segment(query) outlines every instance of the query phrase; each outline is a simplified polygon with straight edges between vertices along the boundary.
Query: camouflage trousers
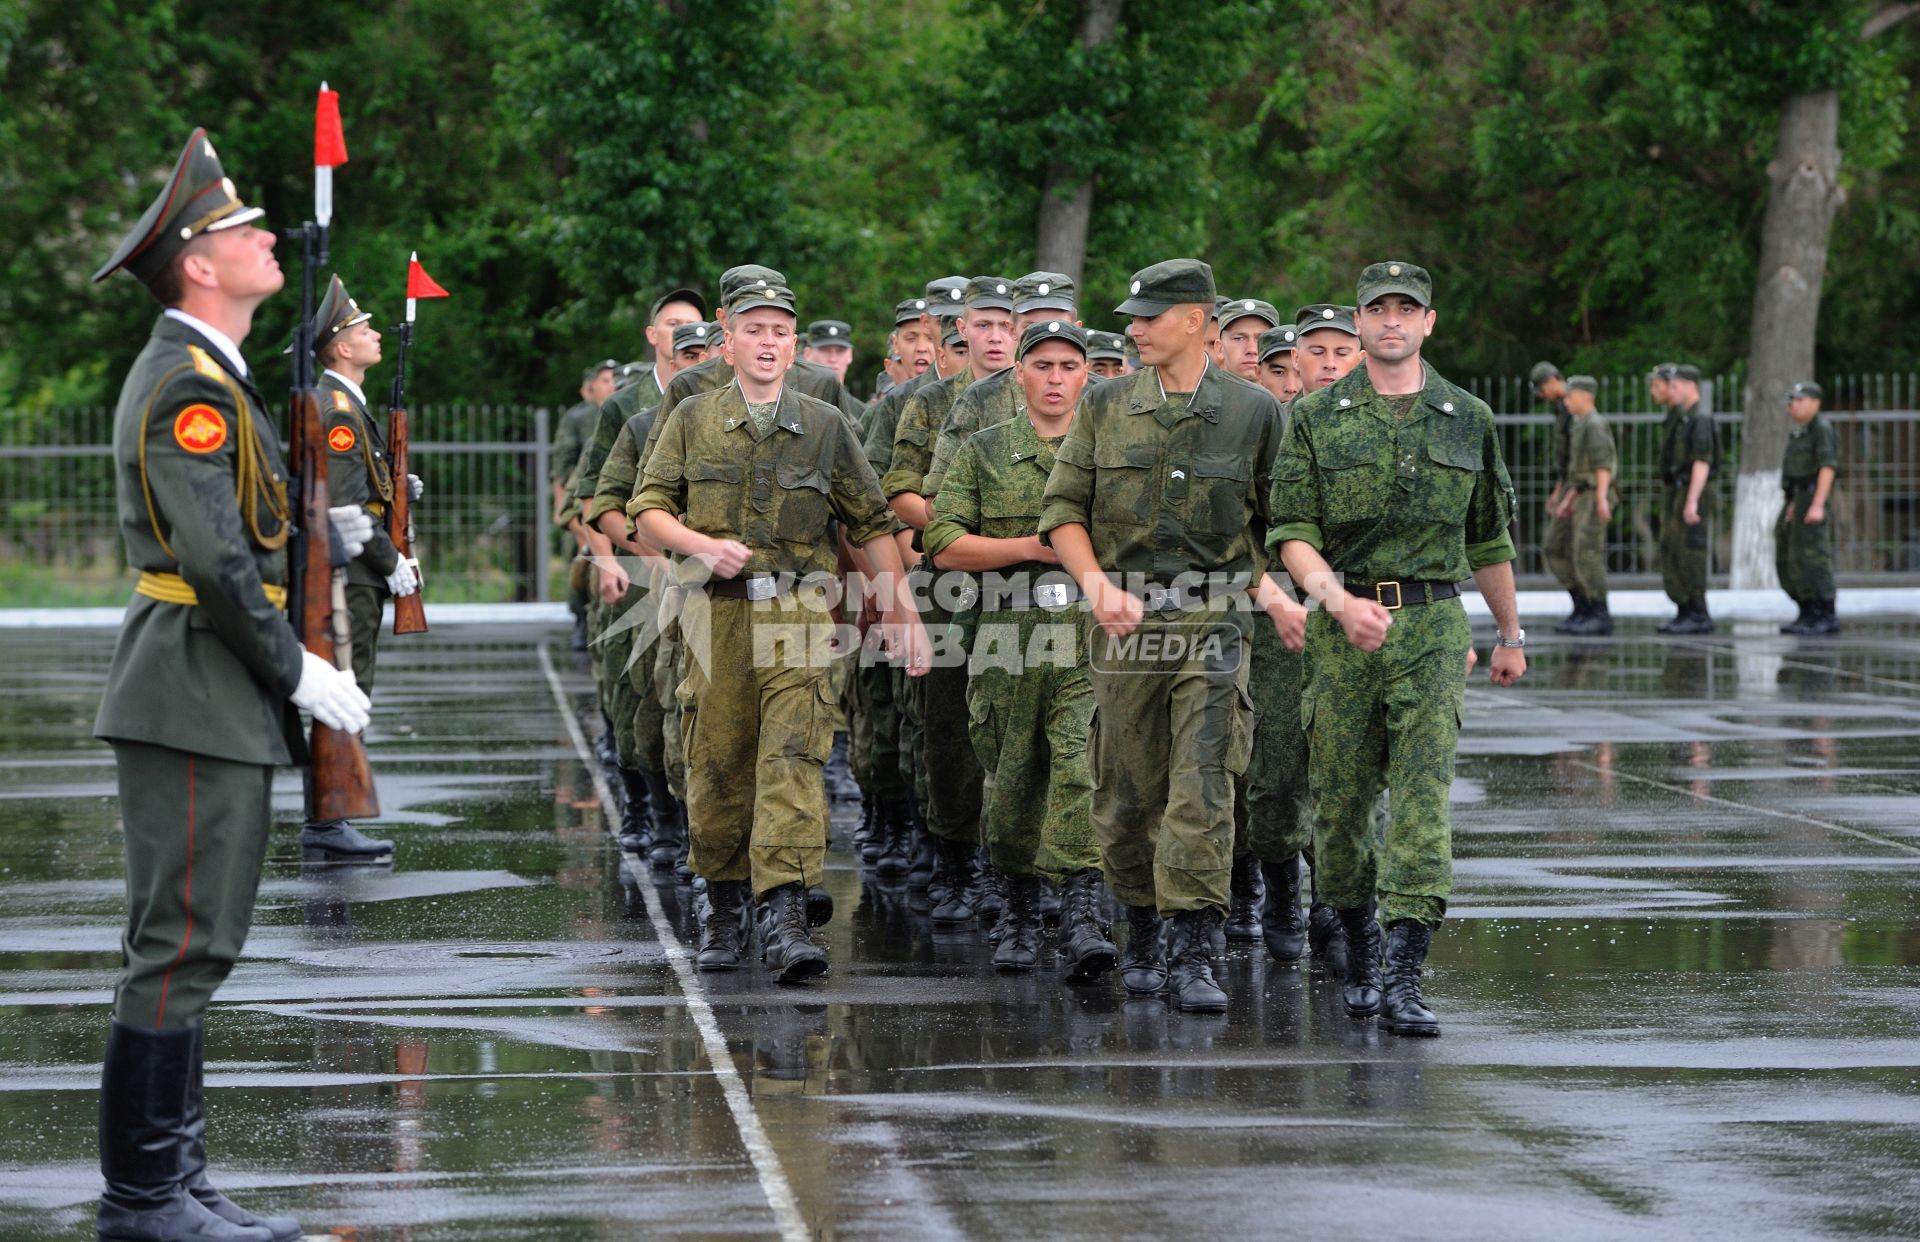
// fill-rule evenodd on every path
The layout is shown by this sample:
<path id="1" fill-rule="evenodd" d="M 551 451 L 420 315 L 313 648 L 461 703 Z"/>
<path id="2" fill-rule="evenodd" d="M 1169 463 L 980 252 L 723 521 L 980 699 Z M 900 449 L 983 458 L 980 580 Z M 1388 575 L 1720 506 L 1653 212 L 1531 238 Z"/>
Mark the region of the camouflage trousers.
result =
<path id="1" fill-rule="evenodd" d="M 894 703 L 900 719 L 900 765 L 903 782 L 923 815 L 927 804 L 927 779 L 923 762 L 922 733 L 919 705 L 912 690 L 912 681 L 901 667 L 891 665 L 889 673 Z"/>
<path id="2" fill-rule="evenodd" d="M 595 654 L 594 671 L 602 708 L 612 723 L 620 765 L 631 769 L 643 766 L 636 731 L 637 696 L 628 675 L 627 666 L 632 653 L 636 629 L 630 612 L 639 602 L 642 592 L 631 588 L 625 596 L 611 605 L 602 605 L 599 632 L 591 641 L 590 648 Z"/>
<path id="3" fill-rule="evenodd" d="M 1331 614 L 1316 609 L 1307 620 L 1308 683 L 1301 710 L 1309 745 L 1309 786 L 1314 805 L 1315 899 L 1343 909 L 1364 906 L 1378 895 L 1383 923 L 1410 917 L 1436 926 L 1444 917 L 1451 886 L 1450 790 L 1464 699 L 1464 665 L 1472 634 L 1463 606 L 1457 598 L 1395 610 L 1383 647 L 1370 654 L 1352 646 Z M 1390 793 L 1391 818 L 1383 846 L 1377 843 L 1370 816 L 1383 785 Z"/>
<path id="4" fill-rule="evenodd" d="M 890 801 L 907 797 L 912 790 L 903 769 L 901 749 L 903 723 L 893 696 L 893 671 L 888 665 L 877 663 L 853 668 L 849 692 L 855 706 L 849 750 L 856 760 L 855 776 L 868 796 Z"/>
<path id="5" fill-rule="evenodd" d="M 1575 496 L 1573 512 L 1568 520 L 1571 529 L 1569 562 L 1571 579 L 1567 584 L 1570 590 L 1577 592 L 1589 600 L 1604 601 L 1607 593 L 1606 538 L 1609 524 L 1600 520 L 1596 511 L 1596 494 L 1589 488 Z"/>
<path id="6" fill-rule="evenodd" d="M 684 673 L 681 665 L 682 645 L 676 625 L 662 635 L 652 666 L 655 696 L 662 709 L 663 764 L 670 792 L 684 803 L 686 796 L 686 768 L 683 740 L 682 709 L 676 692 Z"/>
<path id="7" fill-rule="evenodd" d="M 925 820 L 928 831 L 939 838 L 978 844 L 980 837 L 984 773 L 971 747 L 955 744 L 968 733 L 967 668 L 964 660 L 937 661 L 925 676 L 905 680 L 919 719 L 919 751 L 917 770 L 925 779 Z M 929 635 L 936 636 L 948 631 L 953 616 L 931 602 L 921 616 Z"/>
<path id="8" fill-rule="evenodd" d="M 1712 517 L 1717 507 L 1711 485 L 1702 492 L 1699 502 L 1700 522 L 1690 526 L 1682 518 L 1688 486 L 1670 484 L 1664 490 L 1658 548 L 1658 562 L 1664 590 L 1679 608 L 1705 610 L 1708 585 Z"/>
<path id="9" fill-rule="evenodd" d="M 693 594 L 681 619 L 684 675 L 677 689 L 686 773 L 686 800 L 691 832 L 689 862 L 695 872 L 711 880 L 750 880 L 756 896 L 789 883 L 820 884 L 830 825 L 823 771 L 832 743 L 836 715 L 829 677 L 831 616 L 790 595 L 763 602 Z"/>
<path id="10" fill-rule="evenodd" d="M 1789 520 L 1784 506 L 1774 528 L 1775 564 L 1781 587 L 1797 604 L 1835 599 L 1831 544 L 1831 516 L 1819 524 L 1808 524 L 1800 519 L 1811 499 L 1811 491 L 1787 498 L 1787 504 L 1793 506 L 1794 518 Z"/>
<path id="11" fill-rule="evenodd" d="M 1041 875 L 1057 883 L 1072 873 L 1101 865 L 1090 822 L 1091 781 L 1086 744 L 1093 712 L 1092 690 L 1081 657 L 1081 621 L 1078 613 L 1027 609 L 987 612 L 981 616 L 973 638 L 967 696 L 971 741 L 985 774 L 984 833 L 992 865 L 1010 877 Z"/>
<path id="12" fill-rule="evenodd" d="M 576 618 L 586 615 L 591 604 L 591 563 L 577 555 L 569 564 L 567 599 L 569 610 Z M 569 550 L 577 551 L 570 536 L 566 545 Z"/>
<path id="13" fill-rule="evenodd" d="M 1094 782 L 1092 820 L 1106 878 L 1117 898 L 1130 906 L 1155 906 L 1164 913 L 1204 909 L 1227 910 L 1234 830 L 1235 784 L 1250 762 L 1254 712 L 1247 693 L 1249 616 L 1242 612 L 1196 612 L 1150 614 L 1125 638 L 1114 639 L 1086 620 L 1094 712 L 1088 754 Z"/>
<path id="14" fill-rule="evenodd" d="M 658 598 L 656 593 L 636 584 L 622 604 L 629 607 L 626 617 L 637 622 L 624 636 L 628 653 L 621 659 L 621 704 L 631 706 L 632 766 L 657 775 L 666 773 L 666 735 L 670 717 L 677 731 L 677 707 L 670 712 L 656 691 L 655 666 L 658 653 L 657 625 L 649 623 L 657 614 Z"/>
<path id="15" fill-rule="evenodd" d="M 1542 547 L 1543 558 L 1547 569 L 1562 587 L 1570 591 L 1577 590 L 1573 548 L 1574 520 L 1570 517 L 1563 517 L 1549 514 L 1546 519 Z"/>
<path id="16" fill-rule="evenodd" d="M 1304 656 L 1287 651 L 1269 619 L 1264 614 L 1253 614 L 1249 645 L 1249 695 L 1254 714 L 1251 759 L 1235 791 L 1235 855 L 1251 854 L 1263 862 L 1281 864 L 1311 848 L 1311 825 L 1306 786 L 1306 740 L 1300 725 L 1299 705 L 1303 688 Z"/>

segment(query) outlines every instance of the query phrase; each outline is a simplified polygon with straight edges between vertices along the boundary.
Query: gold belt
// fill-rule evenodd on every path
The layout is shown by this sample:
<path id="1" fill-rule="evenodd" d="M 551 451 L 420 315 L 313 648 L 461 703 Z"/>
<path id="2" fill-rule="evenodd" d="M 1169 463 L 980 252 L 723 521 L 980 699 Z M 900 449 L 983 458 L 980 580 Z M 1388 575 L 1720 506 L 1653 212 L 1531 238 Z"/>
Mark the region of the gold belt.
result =
<path id="1" fill-rule="evenodd" d="M 386 505 L 381 502 L 376 501 L 372 501 L 365 504 L 364 508 L 375 517 L 385 517 L 387 509 Z"/>
<path id="2" fill-rule="evenodd" d="M 136 586 L 136 593 L 163 602 L 195 607 L 199 602 L 197 593 L 179 574 L 167 572 L 142 571 Z M 287 604 L 287 589 L 282 586 L 263 583 L 262 587 L 266 600 L 277 609 L 284 610 Z"/>

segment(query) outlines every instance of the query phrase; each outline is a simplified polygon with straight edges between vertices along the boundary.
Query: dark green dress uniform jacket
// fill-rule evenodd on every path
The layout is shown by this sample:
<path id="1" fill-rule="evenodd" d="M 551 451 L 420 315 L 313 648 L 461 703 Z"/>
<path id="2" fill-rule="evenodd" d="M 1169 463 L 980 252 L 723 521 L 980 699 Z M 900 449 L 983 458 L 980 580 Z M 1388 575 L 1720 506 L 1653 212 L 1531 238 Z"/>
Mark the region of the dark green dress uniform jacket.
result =
<path id="1" fill-rule="evenodd" d="M 388 514 L 394 495 L 391 457 L 384 432 L 368 413 L 365 402 L 332 373 L 323 373 L 319 381 L 327 447 L 329 504 L 333 506 L 354 505 L 365 507 L 375 517 L 374 532 L 361 553 L 346 567 L 349 584 L 387 589 L 386 579 L 397 566 L 399 557 L 388 530 Z"/>
<path id="2" fill-rule="evenodd" d="M 163 316 L 128 374 L 116 408 L 113 451 L 120 527 L 132 568 L 179 575 L 199 598 L 192 606 L 135 595 L 126 612 L 93 732 L 104 740 L 140 742 L 243 763 L 277 765 L 306 759 L 299 718 L 289 699 L 301 676 L 302 652 L 285 614 L 268 599 L 262 584 L 284 586 L 287 579 L 287 467 L 271 417 L 257 388 L 231 368 L 221 351 L 193 327 Z"/>

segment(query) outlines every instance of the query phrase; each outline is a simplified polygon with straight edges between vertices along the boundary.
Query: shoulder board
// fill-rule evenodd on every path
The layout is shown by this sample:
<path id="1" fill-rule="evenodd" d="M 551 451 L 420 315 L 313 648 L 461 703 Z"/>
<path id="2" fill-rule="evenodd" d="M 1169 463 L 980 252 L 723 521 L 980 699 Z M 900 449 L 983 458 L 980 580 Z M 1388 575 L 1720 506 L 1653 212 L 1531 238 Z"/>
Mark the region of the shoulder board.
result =
<path id="1" fill-rule="evenodd" d="M 202 375 L 225 383 L 226 375 L 224 368 L 201 347 L 189 343 L 186 347 L 192 358 L 195 370 Z"/>
<path id="2" fill-rule="evenodd" d="M 334 406 L 337 411 L 350 412 L 352 408 L 352 404 L 348 394 L 337 389 L 332 392 Z"/>

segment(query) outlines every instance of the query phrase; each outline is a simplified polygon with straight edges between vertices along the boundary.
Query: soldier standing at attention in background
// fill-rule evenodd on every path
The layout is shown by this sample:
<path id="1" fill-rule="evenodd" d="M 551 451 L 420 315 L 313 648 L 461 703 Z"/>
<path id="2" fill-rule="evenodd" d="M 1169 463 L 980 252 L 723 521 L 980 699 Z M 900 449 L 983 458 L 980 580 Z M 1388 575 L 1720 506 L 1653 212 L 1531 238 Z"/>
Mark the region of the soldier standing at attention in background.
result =
<path id="1" fill-rule="evenodd" d="M 1710 550 L 1710 520 L 1717 508 L 1716 494 L 1711 485 L 1718 469 L 1719 441 L 1711 415 L 1699 410 L 1699 369 L 1693 365 L 1676 366 L 1668 383 L 1671 407 L 1662 444 L 1661 475 L 1665 486 L 1660 541 L 1660 564 L 1664 587 L 1678 609 L 1674 618 L 1656 627 L 1658 633 L 1689 635 L 1713 633 L 1715 627 L 1707 609 Z"/>
<path id="2" fill-rule="evenodd" d="M 1291 577 L 1324 605 L 1307 624 L 1308 683 L 1301 714 L 1309 742 L 1309 783 L 1315 807 L 1315 869 L 1319 896 L 1335 905 L 1347 939 L 1346 1009 L 1356 1019 L 1379 1012 L 1384 1029 L 1400 1035 L 1438 1035 L 1438 1021 L 1422 1002 L 1419 973 L 1451 891 L 1450 791 L 1464 700 L 1462 676 L 1473 638 L 1456 583 L 1472 573 L 1502 636 L 1490 670 L 1495 685 L 1510 685 L 1526 671 L 1511 568 L 1513 495 L 1489 407 L 1426 366 L 1420 352 L 1435 323 L 1429 274 L 1408 262 L 1367 266 L 1357 282 L 1357 322 L 1366 365 L 1293 404 L 1290 429 L 1274 470 L 1271 545 L 1279 549 Z M 1369 813 L 1383 783 L 1391 793 L 1391 820 L 1383 849 L 1375 844 Z M 1382 972 L 1382 920 L 1387 930 Z"/>
<path id="3" fill-rule="evenodd" d="M 1788 412 L 1796 428 L 1790 433 L 1782 465 L 1782 483 L 1786 502 L 1774 529 L 1776 568 L 1782 587 L 1801 610 L 1797 620 L 1781 627 L 1781 633 L 1805 636 L 1837 635 L 1829 508 L 1831 490 L 1838 470 L 1838 435 L 1820 413 L 1822 390 L 1817 383 L 1803 382 L 1793 385 L 1788 394 Z"/>
<path id="4" fill-rule="evenodd" d="M 94 732 L 114 748 L 124 840 L 128 913 L 101 1086 L 99 1135 L 105 1187 L 96 1218 L 100 1238 L 287 1242 L 303 1232 L 291 1218 L 258 1219 L 222 1196 L 208 1181 L 205 1138 L 203 1014 L 241 952 L 250 924 L 270 829 L 272 768 L 307 758 L 298 707 L 337 730 L 360 732 L 370 707 L 350 675 L 302 648 L 285 614 L 291 510 L 287 468 L 273 421 L 240 350 L 258 307 L 285 283 L 270 230 L 244 227 L 263 213 L 242 203 L 202 130 L 195 130 L 161 192 L 92 279 L 125 269 L 166 308 L 123 383 L 115 415 L 113 454 L 120 528 L 140 583 L 125 613 Z M 351 556 L 372 532 L 363 510 L 338 505 L 332 519 Z"/>

